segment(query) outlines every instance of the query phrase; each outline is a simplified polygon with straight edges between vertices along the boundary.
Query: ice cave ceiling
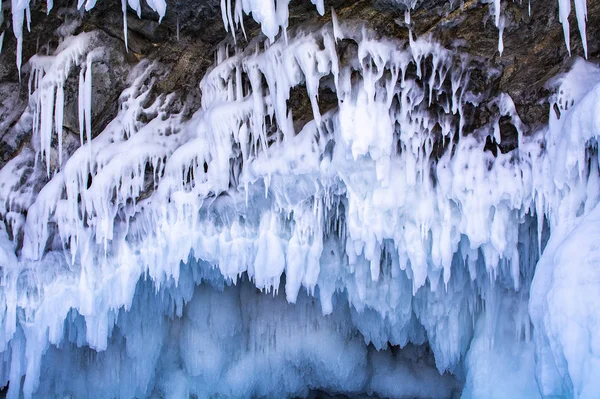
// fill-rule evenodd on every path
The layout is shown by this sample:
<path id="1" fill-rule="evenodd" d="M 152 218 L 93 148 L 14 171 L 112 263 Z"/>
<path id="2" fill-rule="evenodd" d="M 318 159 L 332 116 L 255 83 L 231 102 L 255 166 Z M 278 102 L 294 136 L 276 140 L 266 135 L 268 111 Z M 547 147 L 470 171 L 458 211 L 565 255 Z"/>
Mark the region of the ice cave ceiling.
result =
<path id="1" fill-rule="evenodd" d="M 600 179 L 597 138 L 600 134 L 600 1 L 589 0 L 358 0 L 147 1 L 49 1 L 3 0 L 0 18 L 0 385 L 8 398 L 123 398 L 312 397 L 479 398 L 600 397 L 600 345 L 600 249 Z"/>

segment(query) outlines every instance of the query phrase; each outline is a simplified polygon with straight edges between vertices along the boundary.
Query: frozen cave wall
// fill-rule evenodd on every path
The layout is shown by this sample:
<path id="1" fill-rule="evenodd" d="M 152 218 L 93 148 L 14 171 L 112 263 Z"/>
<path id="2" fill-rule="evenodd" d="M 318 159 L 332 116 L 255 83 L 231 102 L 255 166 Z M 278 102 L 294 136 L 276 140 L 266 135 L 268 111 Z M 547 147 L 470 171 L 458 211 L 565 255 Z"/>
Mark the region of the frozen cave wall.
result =
<path id="1" fill-rule="evenodd" d="M 598 205 L 600 190 L 597 138 L 600 133 L 600 2 L 571 1 L 323 1 L 121 2 L 44 2 L 4 1 L 0 32 L 0 383 L 10 398 L 49 398 L 326 397 L 332 395 L 391 397 L 473 397 L 477 398 L 596 397 L 600 396 L 598 341 Z"/>

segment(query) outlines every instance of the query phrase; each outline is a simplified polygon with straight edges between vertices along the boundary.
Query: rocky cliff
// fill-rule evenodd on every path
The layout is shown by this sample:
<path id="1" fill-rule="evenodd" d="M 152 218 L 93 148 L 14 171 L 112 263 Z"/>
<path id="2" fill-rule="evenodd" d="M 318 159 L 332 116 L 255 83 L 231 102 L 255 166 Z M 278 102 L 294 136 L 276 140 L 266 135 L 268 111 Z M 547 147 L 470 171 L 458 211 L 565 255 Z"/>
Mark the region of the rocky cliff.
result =
<path id="1" fill-rule="evenodd" d="M 600 68 L 600 2 L 447 0 L 269 1 L 149 1 L 25 2 L 3 3 L 0 63 L 0 379 L 9 397 L 315 397 L 331 395 L 394 397 L 596 397 L 600 389 L 593 377 L 598 368 L 596 352 L 596 227 L 600 191 L 598 159 Z"/>

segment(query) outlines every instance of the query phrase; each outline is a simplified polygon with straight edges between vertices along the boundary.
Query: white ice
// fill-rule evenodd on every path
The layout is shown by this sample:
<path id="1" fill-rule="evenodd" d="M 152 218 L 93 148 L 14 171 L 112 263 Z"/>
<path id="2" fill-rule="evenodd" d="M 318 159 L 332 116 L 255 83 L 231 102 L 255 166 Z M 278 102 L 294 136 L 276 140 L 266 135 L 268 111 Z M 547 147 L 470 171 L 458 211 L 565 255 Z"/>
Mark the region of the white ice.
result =
<path id="1" fill-rule="evenodd" d="M 469 87 L 469 57 L 445 49 L 429 37 L 410 38 L 408 42 L 375 39 L 374 31 L 336 21 L 316 31 L 296 31 L 265 44 L 256 38 L 245 50 L 223 46 L 217 51 L 215 64 L 201 80 L 202 106 L 189 120 L 171 111 L 174 94 L 152 95 L 153 86 L 169 72 L 164 66 L 143 61 L 131 71 L 117 117 L 101 132 L 91 132 L 90 114 L 94 99 L 91 69 L 96 58 L 105 56 L 89 32 L 65 40 L 54 55 L 31 59 L 33 77 L 29 107 L 22 119 L 33 125 L 40 153 L 25 149 L 0 171 L 0 209 L 5 225 L 0 233 L 1 294 L 0 299 L 0 381 L 9 385 L 9 398 L 40 396 L 102 397 L 303 395 L 316 387 L 334 393 L 374 393 L 384 396 L 449 396 L 464 383 L 464 396 L 498 395 L 512 379 L 511 393 L 526 395 L 536 392 L 594 396 L 595 337 L 581 338 L 595 323 L 595 308 L 574 309 L 577 303 L 594 300 L 593 293 L 574 303 L 566 298 L 585 281 L 593 281 L 595 218 L 599 192 L 596 138 L 600 132 L 599 68 L 583 60 L 554 82 L 549 127 L 525 136 L 513 99 L 503 93 L 495 101 L 500 113 L 476 132 L 464 133 L 464 105 L 479 106 Z M 44 171 L 50 181 L 38 192 L 18 177 L 36 159 L 48 159 L 55 150 L 49 141 L 62 127 L 61 89 L 70 70 L 79 75 L 81 147 L 53 168 L 48 161 Z M 499 117 L 508 116 L 518 133 L 518 147 L 508 153 L 484 151 L 486 137 L 500 138 Z M 587 237 L 578 266 L 584 274 L 553 281 L 551 273 L 567 273 L 578 236 Z M 299 127 L 288 103 L 301 90 L 314 119 Z M 260 14 L 267 20 L 284 21 L 267 6 Z M 334 101 L 325 104 L 326 90 L 334 94 Z M 349 48 L 340 54 L 341 39 Z M 564 342 L 584 342 L 571 348 Z"/>
<path id="2" fill-rule="evenodd" d="M 246 34 L 243 25 L 243 14 L 252 15 L 253 19 L 260 24 L 262 32 L 273 42 L 279 31 L 285 38 L 288 25 L 289 9 L 288 11 L 289 0 L 238 0 L 233 7 L 231 0 L 221 0 L 221 11 L 225 30 L 231 29 L 235 39 L 235 30 L 239 25 Z M 28 31 L 31 22 L 30 9 L 30 0 L 12 0 L 11 7 L 13 32 L 17 40 L 17 53 L 16 58 L 17 66 L 20 72 L 22 60 L 23 26 L 27 22 Z M 574 0 L 577 21 L 585 55 L 587 59 L 587 0 Z M 563 26 L 565 42 L 570 55 L 571 49 L 568 17 L 571 13 L 571 0 L 558 0 L 559 8 L 559 19 Z M 501 13 L 501 0 L 487 0 L 483 3 L 493 3 L 494 22 L 499 31 L 498 51 L 501 55 L 503 51 L 503 33 L 505 25 L 505 20 Z M 141 7 L 140 0 L 121 0 L 123 15 L 123 25 L 125 41 L 127 46 L 127 21 L 126 14 L 128 6 L 141 16 Z M 159 22 L 163 19 L 166 13 L 166 0 L 145 0 L 148 6 L 158 14 Z M 94 7 L 98 0 L 78 0 L 76 8 L 88 11 Z M 409 12 L 420 4 L 419 0 L 401 0 L 398 2 L 405 6 Z M 323 0 L 311 0 L 320 15 L 325 13 Z M 47 1 L 47 12 L 53 8 L 53 1 Z M 0 36 L 0 51 L 3 35 L 4 31 Z"/>

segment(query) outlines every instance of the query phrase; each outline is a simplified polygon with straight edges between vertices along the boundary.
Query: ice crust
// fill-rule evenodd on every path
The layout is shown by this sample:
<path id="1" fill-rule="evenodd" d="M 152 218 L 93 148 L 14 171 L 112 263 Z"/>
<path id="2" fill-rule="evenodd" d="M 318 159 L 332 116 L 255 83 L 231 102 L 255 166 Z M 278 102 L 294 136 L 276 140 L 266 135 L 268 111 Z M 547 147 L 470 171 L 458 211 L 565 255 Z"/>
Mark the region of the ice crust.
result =
<path id="1" fill-rule="evenodd" d="M 526 134 L 509 95 L 498 96 L 496 120 L 474 132 L 464 133 L 463 108 L 466 102 L 478 107 L 478 97 L 469 90 L 469 58 L 424 37 L 403 42 L 378 38 L 367 29 L 333 20 L 333 25 L 309 32 L 298 30 L 276 40 L 253 40 L 245 50 L 221 46 L 215 56 L 215 64 L 201 81 L 202 107 L 188 120 L 170 110 L 174 95 L 152 95 L 153 85 L 169 71 L 164 66 L 143 61 L 131 71 L 117 117 L 101 132 L 92 135 L 90 114 L 93 101 L 91 68 L 102 52 L 90 32 L 66 39 L 52 56 L 32 58 L 31 103 L 21 120 L 32 123 L 37 152 L 24 150 L 0 171 L 0 210 L 4 220 L 0 233 L 0 384 L 9 384 L 8 397 L 108 397 L 265 396 L 306 395 L 311 388 L 343 393 L 367 392 L 392 397 L 450 397 L 464 376 L 464 397 L 496 397 L 506 393 L 505 382 L 516 378 L 511 393 L 525 397 L 540 392 L 594 398 L 595 335 L 584 336 L 595 324 L 594 285 L 583 291 L 583 282 L 593 280 L 595 259 L 582 250 L 578 267 L 591 277 L 567 276 L 581 236 L 594 237 L 599 189 L 596 137 L 600 131 L 600 70 L 580 59 L 569 73 L 556 79 L 548 128 Z M 51 138 L 62 131 L 62 88 L 70 71 L 78 70 L 81 147 L 54 166 L 48 161 L 53 150 Z M 500 142 L 499 117 L 508 116 L 518 132 L 518 147 L 508 153 L 484 151 L 486 136 Z M 296 125 L 290 105 L 292 89 L 305 90 L 314 119 L 302 126 Z M 49 182 L 38 192 L 20 177 L 33 160 L 44 160 Z M 581 301 L 591 304 L 581 311 L 569 296 L 572 290 L 581 290 Z M 337 103 L 326 105 L 322 100 L 324 89 L 335 93 Z M 426 360 L 425 342 L 431 347 L 437 370 Z M 569 347 L 573 336 L 584 346 Z M 405 348 L 396 355 L 388 346 Z M 591 255 L 596 245 L 587 240 Z M 268 7 L 261 15 L 272 18 Z"/>

